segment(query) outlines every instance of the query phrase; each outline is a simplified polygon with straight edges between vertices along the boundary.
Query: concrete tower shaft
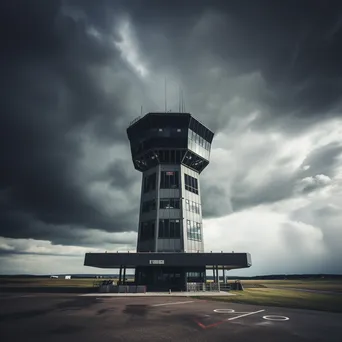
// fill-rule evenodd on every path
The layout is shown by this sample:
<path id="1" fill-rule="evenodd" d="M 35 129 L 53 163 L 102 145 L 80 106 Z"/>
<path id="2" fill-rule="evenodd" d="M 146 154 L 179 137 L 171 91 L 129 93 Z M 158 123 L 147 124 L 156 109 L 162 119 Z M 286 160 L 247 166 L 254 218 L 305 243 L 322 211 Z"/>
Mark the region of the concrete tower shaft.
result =
<path id="1" fill-rule="evenodd" d="M 137 252 L 204 252 L 201 199 L 199 175 L 209 163 L 211 145 L 214 134 L 188 113 L 150 113 L 133 121 L 127 131 L 128 137 L 130 141 L 133 164 L 137 170 L 142 172 L 141 198 Z"/>

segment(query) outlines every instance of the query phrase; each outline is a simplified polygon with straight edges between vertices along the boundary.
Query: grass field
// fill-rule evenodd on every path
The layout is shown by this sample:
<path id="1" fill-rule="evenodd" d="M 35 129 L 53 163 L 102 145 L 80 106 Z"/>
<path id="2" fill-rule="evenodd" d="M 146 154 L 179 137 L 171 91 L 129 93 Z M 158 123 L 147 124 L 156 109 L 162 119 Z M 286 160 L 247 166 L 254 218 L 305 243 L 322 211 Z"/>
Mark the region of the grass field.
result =
<path id="1" fill-rule="evenodd" d="M 197 297 L 197 298 L 223 301 L 239 303 L 245 303 L 269 306 L 277 306 L 306 309 L 320 310 L 334 312 L 342 312 L 342 284 L 341 280 L 330 280 L 321 279 L 317 280 L 242 280 L 241 282 L 246 290 L 242 291 L 231 291 L 236 296 L 214 297 Z M 40 288 L 51 288 L 51 290 L 73 288 L 95 290 L 94 286 L 105 279 L 84 279 L 80 278 L 68 279 L 58 278 L 60 279 L 41 278 L 37 277 L 33 278 L 1 277 L 0 280 L 0 289 L 11 288 L 21 289 Z M 291 288 L 326 291 L 341 292 L 341 294 L 326 294 L 322 293 L 302 292 L 293 290 Z M 134 279 L 127 279 L 131 281 Z"/>
<path id="2" fill-rule="evenodd" d="M 244 286 L 246 288 L 257 286 L 259 285 L 267 287 L 279 286 L 289 288 L 305 289 L 312 290 L 329 291 L 338 292 L 342 292 L 342 280 L 329 280 L 321 279 L 319 280 L 242 280 L 241 282 Z"/>
<path id="3" fill-rule="evenodd" d="M 342 313 L 342 294 L 326 294 L 302 292 L 286 289 L 255 288 L 251 288 L 243 291 L 230 291 L 236 295 L 234 296 L 215 297 L 209 296 L 204 297 L 200 296 L 194 298 L 210 300 L 215 300 L 229 302 L 251 304 L 267 306 L 273 306 L 303 309 L 307 309 Z"/>
<path id="4" fill-rule="evenodd" d="M 342 280 L 328 280 L 320 279 L 318 280 L 242 280 L 241 282 L 246 289 L 256 287 L 275 287 L 279 286 L 289 288 L 316 290 L 327 291 L 342 292 Z M 9 287 L 42 287 L 46 286 L 53 287 L 93 287 L 95 283 L 98 283 L 105 279 L 96 279 L 92 278 L 88 279 L 78 278 L 68 279 L 58 278 L 60 279 L 38 277 L 32 278 L 2 277 L 4 278 L 0 278 L 0 289 L 2 286 Z M 129 278 L 128 281 L 132 281 L 134 280 Z M 229 281 L 231 284 L 233 281 Z"/>
<path id="5" fill-rule="evenodd" d="M 71 279 L 67 279 L 59 278 L 61 279 L 39 278 L 40 277 L 34 278 L 16 278 L 7 277 L 0 279 L 0 290 L 2 286 L 3 287 L 93 287 L 95 282 L 99 281 L 96 279 L 77 279 L 79 278 Z"/>

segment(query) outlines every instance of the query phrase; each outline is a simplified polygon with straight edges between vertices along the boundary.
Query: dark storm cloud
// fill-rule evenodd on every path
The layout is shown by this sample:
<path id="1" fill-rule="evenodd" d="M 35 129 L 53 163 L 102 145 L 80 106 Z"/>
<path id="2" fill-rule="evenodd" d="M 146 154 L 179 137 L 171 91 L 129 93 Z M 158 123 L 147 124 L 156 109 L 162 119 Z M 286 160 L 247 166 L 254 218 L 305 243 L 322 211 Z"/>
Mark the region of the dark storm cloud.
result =
<path id="1" fill-rule="evenodd" d="M 231 91 L 226 84 L 224 78 L 247 74 L 256 72 L 261 74 L 264 81 L 253 94 L 248 94 L 248 102 L 255 100 L 255 108 L 262 109 L 264 113 L 254 124 L 262 130 L 269 125 L 273 129 L 286 129 L 286 125 L 295 130 L 315 122 L 320 118 L 336 115 L 340 115 L 342 86 L 342 27 L 341 23 L 342 3 L 337 1 L 283 1 L 207 1 L 185 2 L 135 1 L 129 13 L 138 35 L 141 49 L 155 69 L 172 71 L 182 78 L 190 97 L 195 98 L 200 93 L 197 101 L 191 101 L 196 110 L 203 111 L 210 95 L 221 93 L 226 101 L 245 94 Z M 206 68 L 222 65 L 221 78 L 210 81 Z M 214 131 L 221 129 L 216 112 L 214 117 L 206 114 Z M 228 116 L 234 113 L 224 113 Z M 288 116 L 285 121 L 284 114 Z"/>
<path id="2" fill-rule="evenodd" d="M 203 217 L 207 218 L 218 217 L 229 214 L 233 211 L 231 206 L 229 194 L 227 194 L 223 188 L 215 185 L 209 185 L 204 181 L 201 186 L 202 188 L 201 192 L 206 195 L 201 197 L 202 203 L 202 213 Z"/>
<path id="3" fill-rule="evenodd" d="M 132 164 L 113 164 L 104 171 L 98 171 L 90 177 L 89 182 L 108 182 L 113 190 L 126 192 L 131 204 L 126 210 L 118 209 L 119 203 L 113 206 L 112 214 L 104 213 L 99 202 L 85 190 L 85 177 L 76 166 L 85 155 L 78 135 L 85 127 L 93 142 L 105 146 L 114 145 L 121 142 L 128 143 L 123 125 L 133 117 L 129 109 L 131 83 L 141 84 L 126 68 L 113 44 L 113 38 L 119 39 L 114 30 L 121 16 L 126 15 L 132 23 L 139 42 L 139 48 L 153 71 L 173 73 L 181 79 L 189 95 L 190 109 L 207 108 L 203 105 L 214 92 L 225 102 L 238 94 L 246 103 L 247 109 L 262 107 L 268 115 L 262 115 L 257 123 L 263 130 L 276 124 L 283 129 L 293 125 L 292 118 L 304 118 L 298 126 L 305 126 L 322 115 L 331 116 L 330 110 L 339 110 L 341 89 L 341 11 L 337 2 L 307 1 L 298 2 L 254 1 L 102 1 L 24 1 L 14 0 L 1 4 L 0 18 L 2 49 L 0 70 L 1 74 L 0 126 L 2 141 L 0 148 L 0 236 L 20 238 L 50 239 L 53 243 L 81 240 L 75 231 L 83 228 L 94 228 L 111 232 L 136 230 L 138 194 L 133 192 L 133 184 L 139 177 L 133 175 Z M 234 92 L 220 79 L 208 80 L 207 70 L 217 64 L 222 67 L 221 78 L 232 78 L 250 73 L 262 73 L 265 88 L 254 94 L 243 95 L 244 83 Z M 100 76 L 99 68 L 110 65 L 123 78 L 113 77 L 113 92 L 105 91 Z M 215 110 L 208 113 L 204 121 L 214 130 L 219 130 L 226 124 L 227 112 L 218 116 Z M 265 201 L 261 190 L 255 190 L 255 195 L 232 199 L 239 208 Z M 222 210 L 212 206 L 213 215 L 217 216 Z M 275 201 L 273 185 L 272 195 L 268 195 L 268 201 Z M 101 37 L 89 33 L 89 29 L 95 29 Z M 227 200 L 223 211 L 231 210 Z M 70 228 L 59 232 L 60 225 Z M 284 118 L 288 111 L 292 116 Z"/>
<path id="4" fill-rule="evenodd" d="M 63 14 L 60 1 L 12 1 L 2 3 L 0 14 L 2 46 L 0 87 L 2 92 L 0 103 L 1 118 L 0 122 L 2 142 L 0 146 L 0 235 L 5 237 L 47 239 L 57 241 L 66 233 L 75 243 L 72 231 L 73 227 L 90 227 L 114 232 L 119 231 L 135 230 L 134 213 L 137 207 L 133 205 L 124 212 L 116 212 L 114 207 L 112 215 L 105 214 L 99 210 L 98 205 L 86 192 L 82 179 L 83 175 L 76 171 L 76 166 L 83 156 L 82 143 L 78 138 L 77 132 L 87 126 L 91 139 L 95 142 L 110 144 L 126 140 L 125 129 L 119 129 L 118 120 L 125 116 L 125 101 L 130 85 L 122 81 L 117 92 L 109 94 L 103 91 L 100 80 L 96 77 L 98 68 L 115 62 L 120 70 L 119 55 L 112 45 L 87 33 L 88 28 L 86 19 L 75 19 Z M 131 182 L 123 173 L 121 166 L 113 164 L 108 179 L 122 187 L 125 181 Z M 69 229 L 63 233 L 58 229 L 58 225 L 68 225 Z M 122 175 L 119 181 L 114 178 Z"/>
<path id="5" fill-rule="evenodd" d="M 22 255 L 30 255 L 49 256 L 61 256 L 61 254 L 50 252 L 34 252 L 30 251 L 10 250 L 2 250 L 0 246 L 0 258 L 3 258 L 7 256 Z M 64 253 L 63 252 L 63 257 L 75 257 L 79 258 L 79 255 Z"/>

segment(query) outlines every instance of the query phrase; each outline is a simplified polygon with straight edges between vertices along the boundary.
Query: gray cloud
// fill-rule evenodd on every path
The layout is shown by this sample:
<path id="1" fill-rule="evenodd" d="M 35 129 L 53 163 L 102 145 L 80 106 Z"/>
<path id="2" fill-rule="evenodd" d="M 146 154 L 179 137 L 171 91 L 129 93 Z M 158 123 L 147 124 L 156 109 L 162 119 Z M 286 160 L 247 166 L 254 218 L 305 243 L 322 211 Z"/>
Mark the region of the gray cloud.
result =
<path id="1" fill-rule="evenodd" d="M 342 156 L 342 143 L 334 142 L 319 148 L 310 153 L 304 161 L 302 166 L 309 166 L 309 168 L 301 173 L 303 177 L 308 176 L 313 176 L 319 174 L 324 174 L 330 177 L 335 176 L 335 169 L 339 164 L 338 157 Z"/>
<path id="2" fill-rule="evenodd" d="M 194 7 L 191 2 L 186 6 L 178 1 L 168 4 L 152 1 L 139 1 L 129 13 L 135 26 L 143 53 L 147 56 L 154 68 L 163 72 L 170 71 L 177 74 L 186 86 L 190 104 L 201 115 L 211 122 L 213 129 L 220 130 L 218 111 L 223 102 L 228 102 L 238 96 L 255 103 L 263 112 L 254 128 L 265 129 L 265 126 L 274 129 L 286 125 L 295 130 L 317 122 L 318 118 L 327 118 L 339 112 L 341 108 L 341 79 L 342 71 L 340 62 L 342 51 L 340 43 L 342 31 L 337 28 L 332 36 L 330 32 L 340 17 L 342 5 L 337 2 L 324 3 L 317 1 L 302 1 L 300 6 L 292 1 L 281 4 L 277 2 L 267 1 L 240 2 L 212 1 L 198 1 Z M 260 73 L 261 77 L 256 89 L 252 93 L 240 92 L 228 86 L 239 76 L 251 74 Z M 216 114 L 205 112 L 205 105 L 213 94 L 225 100 L 218 103 Z M 219 77 L 210 78 L 210 68 L 221 68 Z M 228 111 L 221 115 L 235 115 Z"/>
<path id="3" fill-rule="evenodd" d="M 123 39 L 117 31 L 123 18 L 129 20 L 137 39 L 136 46 L 145 65 L 156 78 L 167 76 L 170 80 L 170 89 L 179 83 L 185 91 L 187 108 L 214 131 L 233 136 L 238 145 L 243 130 L 265 135 L 279 132 L 288 137 L 305 134 L 316 124 L 341 115 L 342 71 L 342 32 L 340 24 L 341 4 L 337 2 L 302 1 L 300 5 L 292 0 L 282 3 L 271 1 L 231 1 L 161 2 L 156 0 L 100 1 L 30 1 L 16 0 L 0 5 L 1 38 L 3 49 L 0 68 L 1 75 L 0 124 L 2 142 L 0 150 L 0 236 L 51 241 L 55 244 L 89 246 L 132 245 L 134 240 L 107 234 L 136 231 L 140 189 L 140 176 L 132 167 L 125 129 L 142 104 L 154 111 L 160 102 L 158 84 L 144 80 L 125 62 L 115 44 Z M 241 162 L 231 163 L 235 176 L 222 178 L 222 184 L 210 179 L 209 173 L 216 174 L 212 168 L 202 184 L 204 217 L 218 217 L 248 208 L 297 196 L 296 184 L 306 178 L 324 174 L 333 179 L 342 147 L 334 143 L 313 151 L 296 171 L 286 169 L 291 157 L 276 159 L 276 148 L 265 141 L 265 146 L 245 152 Z M 266 179 L 252 182 L 249 177 L 254 165 L 266 162 L 265 156 L 273 153 L 278 164 L 276 170 Z M 304 193 L 315 191 L 317 186 L 303 188 Z M 176 107 L 177 99 L 174 95 L 169 102 Z M 248 121 L 251 112 L 257 112 L 255 119 Z M 300 167 L 311 165 L 306 171 Z"/>
<path id="4" fill-rule="evenodd" d="M 62 233 L 59 229 L 51 229 L 51 226 L 69 225 L 69 239 L 73 239 L 73 228 L 82 226 L 110 231 L 136 230 L 132 219 L 137 215 L 132 215 L 138 206 L 134 204 L 123 212 L 116 212 L 114 207 L 112 215 L 104 214 L 93 199 L 86 192 L 82 180 L 83 174 L 76 173 L 76 166 L 83 158 L 82 141 L 78 139 L 78 132 L 85 128 L 93 141 L 102 144 L 114 144 L 126 140 L 125 132 L 118 123 L 126 113 L 125 97 L 129 94 L 129 84 L 118 77 L 116 81 L 120 86 L 115 93 L 105 93 L 97 71 L 115 62 L 118 68 L 122 67 L 117 50 L 107 41 L 101 41 L 87 33 L 88 26 L 86 20 L 75 20 L 61 13 L 61 4 L 57 0 L 47 4 L 35 1 L 29 4 L 23 1 L 15 1 L 11 4 L 5 4 L 5 11 L 1 11 L 1 21 L 7 35 L 4 40 L 5 50 L 3 56 L 1 86 L 3 91 L 1 99 L 1 130 L 4 140 L 0 148 L 0 164 L 6 167 L 1 168 L 0 187 L 2 195 L 0 212 L 1 232 L 3 236 L 58 240 Z M 125 174 L 120 163 L 113 163 L 107 173 L 107 180 L 115 186 L 132 183 L 132 178 Z"/>

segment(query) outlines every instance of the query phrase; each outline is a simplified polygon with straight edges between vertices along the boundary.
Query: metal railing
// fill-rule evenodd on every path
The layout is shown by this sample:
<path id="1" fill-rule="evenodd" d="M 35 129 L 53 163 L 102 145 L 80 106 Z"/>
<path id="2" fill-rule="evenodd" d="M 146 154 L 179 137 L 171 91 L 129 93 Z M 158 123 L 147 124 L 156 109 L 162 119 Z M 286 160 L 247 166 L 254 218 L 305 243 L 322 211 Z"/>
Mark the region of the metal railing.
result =
<path id="1" fill-rule="evenodd" d="M 111 284 L 109 285 L 101 285 L 99 288 L 99 292 L 102 293 L 146 293 L 146 286 L 142 285 L 117 285 Z"/>
<path id="2" fill-rule="evenodd" d="M 142 119 L 142 116 L 138 116 L 138 117 L 131 121 L 129 125 L 129 128 L 131 126 L 135 123 L 140 120 L 141 117 Z"/>
<path id="3" fill-rule="evenodd" d="M 219 283 L 210 282 L 212 283 L 187 283 L 187 292 L 203 292 L 207 291 L 210 292 L 229 291 L 230 289 L 230 285 L 228 284 L 223 283 L 217 284 Z"/>

